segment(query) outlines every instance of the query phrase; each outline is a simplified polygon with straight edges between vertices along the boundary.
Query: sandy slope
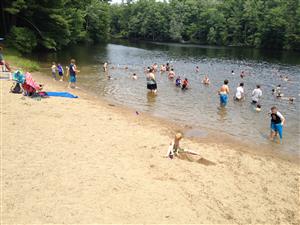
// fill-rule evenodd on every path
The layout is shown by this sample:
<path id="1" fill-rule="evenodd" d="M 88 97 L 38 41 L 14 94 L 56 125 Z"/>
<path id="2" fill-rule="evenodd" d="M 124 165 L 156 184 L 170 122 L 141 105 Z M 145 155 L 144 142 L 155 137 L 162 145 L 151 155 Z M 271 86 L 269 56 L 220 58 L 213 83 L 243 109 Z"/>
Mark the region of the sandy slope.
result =
<path id="1" fill-rule="evenodd" d="M 55 223 L 184 223 L 208 223 L 212 224 L 233 223 L 300 224 L 299 208 L 299 165 L 272 157 L 267 157 L 239 152 L 213 143 L 197 143 L 184 139 L 183 146 L 201 152 L 202 158 L 193 158 L 185 156 L 172 160 L 163 158 L 172 132 L 155 120 L 142 115 L 137 116 L 134 112 L 111 106 L 104 102 L 95 101 L 84 93 L 73 91 L 82 97 L 77 99 L 51 98 L 38 101 L 8 93 L 11 83 L 7 81 L 0 81 L 1 86 L 2 188 L 2 222 L 22 224 Z M 37 75 L 34 77 L 48 83 L 46 90 L 64 90 L 64 88 Z"/>

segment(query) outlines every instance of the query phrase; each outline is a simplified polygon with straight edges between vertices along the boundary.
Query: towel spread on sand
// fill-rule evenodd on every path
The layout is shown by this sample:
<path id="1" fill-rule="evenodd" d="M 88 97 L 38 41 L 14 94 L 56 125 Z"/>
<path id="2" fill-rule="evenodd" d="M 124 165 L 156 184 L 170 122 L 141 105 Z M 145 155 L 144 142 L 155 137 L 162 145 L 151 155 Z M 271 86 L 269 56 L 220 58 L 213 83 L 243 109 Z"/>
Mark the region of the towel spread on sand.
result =
<path id="1" fill-rule="evenodd" d="M 70 93 L 66 92 L 46 92 L 49 97 L 58 97 L 73 98 L 78 98 L 78 96 L 76 96 Z"/>

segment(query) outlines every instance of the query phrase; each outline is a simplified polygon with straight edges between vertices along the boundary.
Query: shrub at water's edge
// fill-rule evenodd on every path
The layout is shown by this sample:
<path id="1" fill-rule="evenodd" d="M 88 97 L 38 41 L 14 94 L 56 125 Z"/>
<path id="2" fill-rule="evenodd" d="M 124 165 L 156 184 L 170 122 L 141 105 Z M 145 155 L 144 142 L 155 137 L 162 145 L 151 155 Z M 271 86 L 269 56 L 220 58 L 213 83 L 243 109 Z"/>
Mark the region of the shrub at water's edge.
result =
<path id="1" fill-rule="evenodd" d="M 5 56 L 5 60 L 11 65 L 13 70 L 18 69 L 20 69 L 25 70 L 30 72 L 37 71 L 40 69 L 40 66 L 38 62 L 28 59 L 22 56 L 21 53 L 14 49 L 8 49 L 6 48 L 4 52 Z"/>

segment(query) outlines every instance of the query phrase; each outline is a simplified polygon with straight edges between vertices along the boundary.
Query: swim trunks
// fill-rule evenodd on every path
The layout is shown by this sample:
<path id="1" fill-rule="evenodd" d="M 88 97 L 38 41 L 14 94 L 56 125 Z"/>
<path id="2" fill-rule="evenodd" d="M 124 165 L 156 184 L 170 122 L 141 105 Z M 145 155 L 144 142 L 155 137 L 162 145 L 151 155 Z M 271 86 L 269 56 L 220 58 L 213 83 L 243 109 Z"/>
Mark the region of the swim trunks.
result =
<path id="1" fill-rule="evenodd" d="M 70 75 L 70 79 L 68 80 L 72 83 L 75 83 L 76 81 L 76 76 L 72 75 Z"/>
<path id="2" fill-rule="evenodd" d="M 220 103 L 225 106 L 227 103 L 228 99 L 228 95 L 226 94 L 220 94 Z"/>

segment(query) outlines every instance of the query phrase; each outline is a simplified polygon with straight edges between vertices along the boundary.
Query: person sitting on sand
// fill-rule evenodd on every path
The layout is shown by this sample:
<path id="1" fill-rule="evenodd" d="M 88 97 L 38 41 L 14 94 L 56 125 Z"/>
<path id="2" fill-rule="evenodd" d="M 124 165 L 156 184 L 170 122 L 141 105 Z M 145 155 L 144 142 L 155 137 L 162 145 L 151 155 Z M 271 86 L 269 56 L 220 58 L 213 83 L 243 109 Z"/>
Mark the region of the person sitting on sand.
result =
<path id="1" fill-rule="evenodd" d="M 175 84 L 177 87 L 181 87 L 182 80 L 181 79 L 179 75 L 176 79 Z"/>
<path id="2" fill-rule="evenodd" d="M 235 96 L 235 100 L 238 101 L 243 100 L 245 96 L 244 93 L 244 83 L 240 83 L 239 87 L 237 87 L 237 88 Z"/>
<path id="3" fill-rule="evenodd" d="M 199 155 L 199 153 L 190 150 L 186 150 L 180 147 L 180 142 L 183 138 L 183 137 L 182 133 L 176 133 L 173 141 L 170 142 L 166 156 L 167 157 L 173 159 L 174 155 L 179 155 L 181 153 L 187 153 L 195 155 Z"/>
<path id="4" fill-rule="evenodd" d="M 228 101 L 229 89 L 228 85 L 229 81 L 226 79 L 225 81 L 224 79 L 224 83 L 221 87 L 218 93 L 220 97 L 220 105 L 222 106 L 226 106 Z"/>
<path id="5" fill-rule="evenodd" d="M 2 67 L 2 71 L 4 72 L 8 71 L 9 73 L 11 70 L 11 69 L 8 63 L 8 61 L 7 63 L 4 59 L 4 57 L 2 53 L 3 49 L 0 45 L 0 64 Z"/>
<path id="6" fill-rule="evenodd" d="M 170 72 L 169 70 L 168 77 L 170 79 L 172 79 L 176 76 L 173 68 L 172 68 Z"/>
<path id="7" fill-rule="evenodd" d="M 77 74 L 81 71 L 77 70 L 77 67 L 75 63 L 76 62 L 75 59 L 71 59 L 71 62 L 69 66 L 69 83 L 68 87 L 71 88 L 76 88 L 76 78 Z"/>
<path id="8" fill-rule="evenodd" d="M 283 126 L 285 122 L 285 119 L 282 114 L 278 111 L 277 107 L 273 106 L 271 109 L 270 116 L 271 114 L 271 127 L 270 140 L 274 141 L 275 136 L 278 134 L 280 138 L 280 143 L 282 143 L 283 131 Z"/>
<path id="9" fill-rule="evenodd" d="M 134 80 L 137 80 L 138 78 L 136 74 L 137 73 L 133 73 L 132 77 L 130 77 Z"/>
<path id="10" fill-rule="evenodd" d="M 182 90 L 185 90 L 189 88 L 189 82 L 187 78 L 185 78 L 182 85 Z"/>
<path id="11" fill-rule="evenodd" d="M 172 159 L 174 155 L 174 154 L 178 154 L 179 151 L 183 151 L 184 150 L 180 148 L 180 140 L 182 140 L 183 136 L 181 133 L 176 133 L 176 134 L 173 141 L 171 142 L 170 143 L 166 156 L 166 157 L 170 157 Z"/>
<path id="12" fill-rule="evenodd" d="M 210 83 L 210 79 L 209 81 L 208 75 L 205 75 L 204 80 L 203 78 L 202 83 L 205 85 L 209 85 Z"/>

